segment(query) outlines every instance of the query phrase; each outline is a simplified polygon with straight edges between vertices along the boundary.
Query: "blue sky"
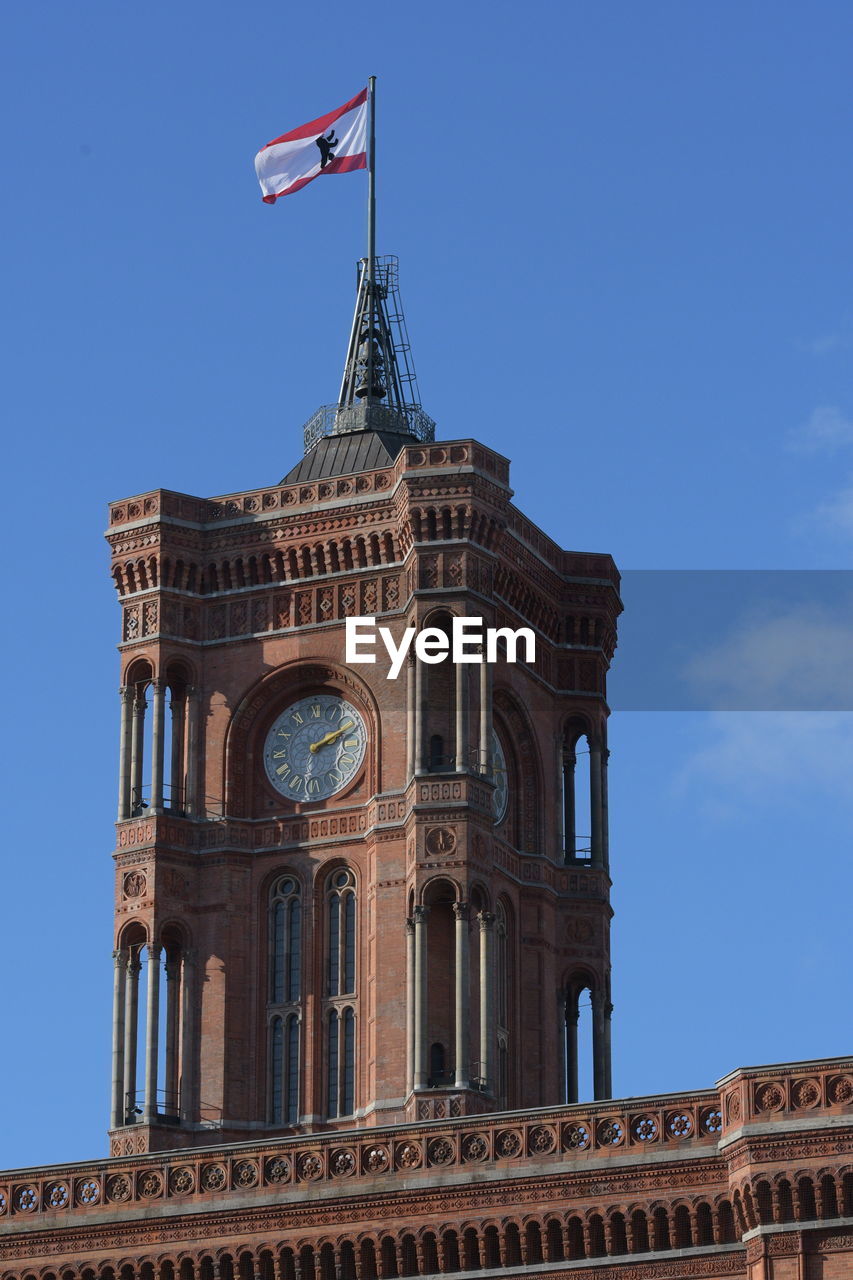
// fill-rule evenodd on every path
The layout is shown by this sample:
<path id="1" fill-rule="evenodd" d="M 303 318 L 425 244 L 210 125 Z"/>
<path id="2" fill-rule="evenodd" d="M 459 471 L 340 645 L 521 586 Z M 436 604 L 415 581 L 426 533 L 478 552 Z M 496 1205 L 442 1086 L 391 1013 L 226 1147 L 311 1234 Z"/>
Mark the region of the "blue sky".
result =
<path id="1" fill-rule="evenodd" d="M 266 140 L 349 99 L 372 73 L 379 77 L 379 251 L 396 253 L 424 404 L 444 438 L 474 436 L 510 457 L 518 504 L 565 547 L 611 552 L 624 569 L 849 569 L 853 538 L 853 192 L 849 64 L 853 11 L 848 3 L 683 2 L 347 4 L 148 4 L 8 2 L 0 57 L 6 187 L 2 207 L 6 593 L 3 763 L 5 831 L 0 956 L 5 1053 L 0 1058 L 0 1167 L 102 1153 L 109 1082 L 112 815 L 115 802 L 118 620 L 102 537 L 107 501 L 160 486 L 209 495 L 276 482 L 301 455 L 301 423 L 336 392 L 364 231 L 364 174 L 321 182 L 273 208 L 262 205 L 251 161 Z M 611 727 L 614 900 L 615 1091 L 621 1095 L 703 1086 L 738 1065 L 846 1052 L 853 718 L 845 712 L 716 713 L 617 712 Z"/>

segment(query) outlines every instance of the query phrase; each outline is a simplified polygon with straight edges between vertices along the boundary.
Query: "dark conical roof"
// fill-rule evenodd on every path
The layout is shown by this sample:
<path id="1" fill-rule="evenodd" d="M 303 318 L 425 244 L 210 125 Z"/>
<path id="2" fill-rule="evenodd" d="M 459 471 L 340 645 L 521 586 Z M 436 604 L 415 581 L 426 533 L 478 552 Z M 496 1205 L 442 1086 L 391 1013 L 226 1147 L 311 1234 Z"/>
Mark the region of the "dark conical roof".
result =
<path id="1" fill-rule="evenodd" d="M 404 447 L 420 443 L 414 435 L 373 429 L 333 434 L 321 439 L 283 478 L 281 484 L 290 484 L 378 469 L 392 465 Z"/>

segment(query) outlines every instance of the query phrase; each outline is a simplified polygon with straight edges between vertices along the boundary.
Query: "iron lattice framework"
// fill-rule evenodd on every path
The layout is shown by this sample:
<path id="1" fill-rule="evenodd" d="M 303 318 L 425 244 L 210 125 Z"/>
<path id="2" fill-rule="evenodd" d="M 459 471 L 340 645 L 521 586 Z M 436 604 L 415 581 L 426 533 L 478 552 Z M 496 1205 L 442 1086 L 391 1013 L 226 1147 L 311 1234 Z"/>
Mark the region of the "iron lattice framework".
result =
<path id="1" fill-rule="evenodd" d="M 432 441 L 435 437 L 435 424 L 421 407 L 411 349 L 399 291 L 399 270 L 396 255 L 375 258 L 372 279 L 367 258 L 359 263 L 357 299 L 345 362 L 338 403 L 320 407 L 305 424 L 304 439 L 306 454 L 324 436 L 367 430 L 381 431 L 413 436 L 422 441 Z"/>

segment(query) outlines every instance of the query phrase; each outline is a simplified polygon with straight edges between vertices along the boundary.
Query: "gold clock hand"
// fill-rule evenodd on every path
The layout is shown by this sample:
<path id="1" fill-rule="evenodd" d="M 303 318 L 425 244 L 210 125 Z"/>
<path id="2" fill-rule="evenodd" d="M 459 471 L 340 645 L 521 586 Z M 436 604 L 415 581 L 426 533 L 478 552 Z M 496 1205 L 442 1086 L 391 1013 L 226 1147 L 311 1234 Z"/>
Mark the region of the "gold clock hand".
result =
<path id="1" fill-rule="evenodd" d="M 354 727 L 354 723 L 350 720 L 344 723 L 340 728 L 327 734 L 315 743 L 310 744 L 310 752 L 315 753 L 322 747 L 333 742 L 345 732 Z"/>

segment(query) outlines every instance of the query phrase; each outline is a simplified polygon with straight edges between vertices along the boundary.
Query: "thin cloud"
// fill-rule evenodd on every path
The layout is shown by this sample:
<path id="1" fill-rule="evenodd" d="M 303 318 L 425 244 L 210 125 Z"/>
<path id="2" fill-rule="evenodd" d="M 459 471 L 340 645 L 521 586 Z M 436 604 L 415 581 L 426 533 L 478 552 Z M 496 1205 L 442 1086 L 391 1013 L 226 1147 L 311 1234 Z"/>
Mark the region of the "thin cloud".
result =
<path id="1" fill-rule="evenodd" d="M 683 666 L 681 673 L 701 703 L 711 708 L 780 711 L 796 707 L 830 711 L 853 707 L 853 619 L 835 616 L 813 606 L 745 621 L 722 640 L 691 657 Z M 851 518 L 853 514 L 853 493 L 851 489 Z"/>
<path id="2" fill-rule="evenodd" d="M 835 352 L 853 349 L 853 332 L 843 330 L 819 336 L 801 343 L 802 348 L 814 355 L 821 356 Z"/>
<path id="3" fill-rule="evenodd" d="M 803 453 L 835 452 L 853 444 L 853 418 L 849 417 L 837 406 L 826 405 L 815 408 L 806 423 L 792 429 L 787 435 L 787 447 L 793 451 Z"/>
<path id="4" fill-rule="evenodd" d="M 677 792 L 698 792 L 705 810 L 728 818 L 757 799 L 784 805 L 788 798 L 798 800 L 807 795 L 817 804 L 824 797 L 844 803 L 853 803 L 853 712 L 713 712 L 708 715 L 704 739 L 685 759 L 673 783 Z"/>

